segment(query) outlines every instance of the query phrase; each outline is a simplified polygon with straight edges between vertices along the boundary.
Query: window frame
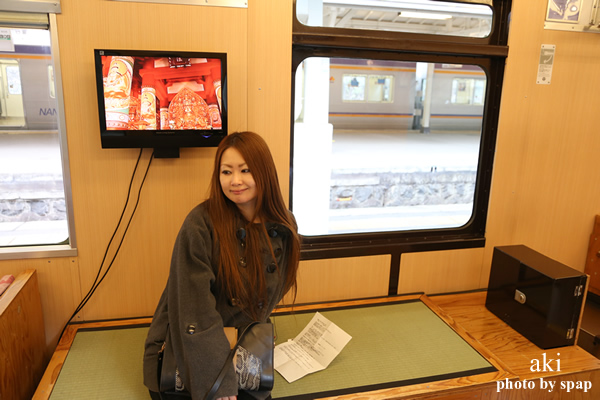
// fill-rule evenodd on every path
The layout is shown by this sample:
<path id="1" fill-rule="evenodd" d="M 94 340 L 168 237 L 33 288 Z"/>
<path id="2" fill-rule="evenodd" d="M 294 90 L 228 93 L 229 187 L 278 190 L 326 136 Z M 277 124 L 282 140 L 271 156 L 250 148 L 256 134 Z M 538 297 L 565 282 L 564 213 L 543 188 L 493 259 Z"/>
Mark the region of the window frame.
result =
<path id="1" fill-rule="evenodd" d="M 501 92 L 506 58 L 508 54 L 508 23 L 512 0 L 484 0 L 464 2 L 488 5 L 494 10 L 492 32 L 485 38 L 458 37 L 384 31 L 370 31 L 342 28 L 312 27 L 303 24 L 296 19 L 296 0 L 294 0 L 293 14 L 292 67 L 292 100 L 295 94 L 296 69 L 304 59 L 312 57 L 373 59 L 437 63 L 478 65 L 485 71 L 487 78 L 478 163 L 472 217 L 466 225 L 457 228 L 342 234 L 318 236 L 303 236 L 301 255 L 302 260 L 392 254 L 392 267 L 390 273 L 390 295 L 397 289 L 401 253 L 485 247 L 485 232 L 498 123 Z M 294 152 L 294 102 L 292 101 L 291 111 L 290 186 L 290 206 L 293 212 Z"/>
<path id="2" fill-rule="evenodd" d="M 67 215 L 68 235 L 66 243 L 13 246 L 0 247 L 0 260 L 23 259 L 58 257 L 71 257 L 77 255 L 77 243 L 75 229 L 73 205 L 69 164 L 69 156 L 66 132 L 66 121 L 64 109 L 64 99 L 60 58 L 56 13 L 60 13 L 60 0 L 37 0 L 31 1 L 7 0 L 7 4 L 2 4 L 0 12 L 6 12 L 14 13 L 16 17 L 15 22 L 5 26 L 12 27 L 35 28 L 36 26 L 29 25 L 30 16 L 35 17 L 31 13 L 46 14 L 48 18 L 48 23 L 46 27 L 49 31 L 51 43 L 51 54 L 54 77 L 56 99 L 57 103 L 57 119 L 60 148 L 66 211 Z M 19 20 L 19 14 L 23 16 L 23 20 Z"/>
<path id="3" fill-rule="evenodd" d="M 387 50 L 398 52 L 416 52 L 436 54 L 483 56 L 495 56 L 506 57 L 508 50 L 507 44 L 508 30 L 508 23 L 512 0 L 451 0 L 454 2 L 489 6 L 493 13 L 492 29 L 489 36 L 481 38 L 458 36 L 434 35 L 429 34 L 344 28 L 319 27 L 305 25 L 298 20 L 296 8 L 297 0 L 293 0 L 292 41 L 293 45 L 315 46 L 333 48 L 356 48 Z"/>

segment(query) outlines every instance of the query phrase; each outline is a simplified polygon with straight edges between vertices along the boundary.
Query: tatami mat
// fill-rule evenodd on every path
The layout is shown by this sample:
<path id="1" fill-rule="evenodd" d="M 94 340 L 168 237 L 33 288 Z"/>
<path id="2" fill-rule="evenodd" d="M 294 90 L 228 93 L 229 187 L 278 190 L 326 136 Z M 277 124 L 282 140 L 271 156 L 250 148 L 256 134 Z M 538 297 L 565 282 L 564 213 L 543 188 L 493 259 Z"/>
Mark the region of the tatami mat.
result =
<path id="1" fill-rule="evenodd" d="M 486 372 L 496 371 L 489 363 L 421 301 L 320 312 L 327 318 L 353 337 L 327 369 L 304 377 L 290 384 L 277 373 L 273 398 L 283 398 L 303 395 L 307 398 L 314 398 L 314 393 L 341 394 L 355 391 L 359 388 L 372 389 L 426 382 Z M 294 337 L 305 327 L 315 313 L 311 313 L 274 317 L 278 343 Z"/>
<path id="2" fill-rule="evenodd" d="M 144 343 L 149 327 L 138 327 L 136 328 L 96 330 L 92 331 L 78 331 L 72 345 L 51 395 L 50 400 L 116 400 L 149 400 L 149 394 L 142 380 L 142 364 L 144 348 Z"/>
<path id="3" fill-rule="evenodd" d="M 319 394 L 337 394 L 427 382 L 455 377 L 495 371 L 493 367 L 421 301 L 324 311 L 320 313 L 351 335 L 352 339 L 326 370 L 308 375 L 291 384 L 276 373 L 273 398 L 314 398 Z M 148 392 L 142 382 L 142 363 L 144 342 L 148 327 L 124 327 L 126 328 L 88 331 L 82 330 L 78 331 L 51 395 L 50 400 L 71 400 L 75 399 L 96 400 L 112 399 L 133 400 L 149 400 Z M 315 312 L 273 316 L 278 342 L 293 338 L 303 329 L 313 316 Z"/>

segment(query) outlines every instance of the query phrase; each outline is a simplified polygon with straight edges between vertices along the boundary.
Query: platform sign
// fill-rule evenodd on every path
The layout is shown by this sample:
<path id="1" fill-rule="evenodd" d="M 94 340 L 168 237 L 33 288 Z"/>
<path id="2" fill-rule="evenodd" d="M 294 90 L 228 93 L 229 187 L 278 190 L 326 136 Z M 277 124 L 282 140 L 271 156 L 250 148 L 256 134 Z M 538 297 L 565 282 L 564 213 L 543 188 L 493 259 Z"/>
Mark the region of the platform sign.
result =
<path id="1" fill-rule="evenodd" d="M 0 27 L 0 51 L 14 52 L 14 45 L 12 36 L 11 31 L 10 29 L 1 29 Z"/>

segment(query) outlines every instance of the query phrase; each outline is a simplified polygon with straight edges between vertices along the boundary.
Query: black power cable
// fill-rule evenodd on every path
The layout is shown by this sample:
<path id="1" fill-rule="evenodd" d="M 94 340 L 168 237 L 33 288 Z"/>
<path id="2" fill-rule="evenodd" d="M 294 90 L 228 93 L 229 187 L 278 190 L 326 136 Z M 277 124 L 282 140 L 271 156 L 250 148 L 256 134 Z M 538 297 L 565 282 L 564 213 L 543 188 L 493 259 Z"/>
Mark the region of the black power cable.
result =
<path id="1" fill-rule="evenodd" d="M 131 195 L 131 191 L 143 152 L 141 148 L 132 175 L 128 189 L 126 200 L 123 209 L 116 227 L 107 246 L 99 269 L 95 279 L 89 291 L 76 308 L 74 312 L 67 321 L 59 337 L 59 343 L 68 325 L 75 316 L 82 310 L 109 272 L 115 261 L 136 211 L 140 200 L 141 192 L 154 156 L 154 151 L 151 155 L 141 183 L 137 193 L 137 199 L 133 210 L 130 216 L 118 246 L 111 260 L 102 277 L 100 277 L 109 251 L 112 245 L 114 239 L 121 225 L 125 213 L 128 207 Z"/>

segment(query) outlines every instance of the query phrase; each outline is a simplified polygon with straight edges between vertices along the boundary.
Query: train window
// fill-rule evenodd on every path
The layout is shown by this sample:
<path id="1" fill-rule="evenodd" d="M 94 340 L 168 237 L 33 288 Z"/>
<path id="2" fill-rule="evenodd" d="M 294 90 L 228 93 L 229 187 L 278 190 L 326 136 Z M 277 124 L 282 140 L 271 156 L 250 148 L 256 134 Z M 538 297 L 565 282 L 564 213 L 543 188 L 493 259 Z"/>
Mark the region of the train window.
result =
<path id="1" fill-rule="evenodd" d="M 368 94 L 368 102 L 374 102 L 385 103 L 392 102 L 393 86 L 393 76 L 389 75 L 387 76 L 373 75 L 369 75 Z"/>
<path id="2" fill-rule="evenodd" d="M 483 105 L 486 82 L 484 79 L 478 79 L 458 78 L 453 80 L 452 85 L 452 90 L 451 101 L 453 104 L 472 105 Z"/>
<path id="3" fill-rule="evenodd" d="M 316 259 L 391 254 L 389 294 L 397 293 L 401 257 L 403 253 L 481 247 L 485 246 L 485 234 L 504 69 L 506 62 L 511 0 L 294 0 L 292 47 L 292 109 L 290 175 L 290 204 L 303 236 L 302 259 Z M 406 13 L 412 11 L 443 14 L 442 7 L 453 17 L 438 25 L 425 18 L 409 20 Z M 365 76 L 362 100 L 346 101 L 343 90 L 359 87 L 351 79 L 357 76 Z M 458 22 L 468 14 L 474 17 L 464 24 Z M 367 34 L 355 29 L 372 29 Z"/>
<path id="4" fill-rule="evenodd" d="M 307 26 L 320 27 L 330 27 L 342 29 L 352 29 L 401 32 L 483 38 L 488 36 L 492 29 L 492 9 L 486 4 L 467 4 L 458 2 L 427 0 L 296 0 L 296 16 L 298 21 Z"/>
<path id="5" fill-rule="evenodd" d="M 56 87 L 52 55 L 54 43 L 58 43 L 54 35 L 56 23 L 54 14 L 15 13 L 0 13 L 0 31 L 4 39 L 0 49 L 0 258 L 47 256 L 49 251 L 70 255 L 74 254 L 74 238 L 67 214 L 71 215 L 69 185 L 63 178 L 68 171 L 68 163 L 65 140 L 60 127 L 64 125 L 64 117 L 58 103 L 59 94 Z"/>
<path id="6" fill-rule="evenodd" d="M 476 65 L 451 65 L 398 61 L 312 57 L 304 60 L 297 69 L 295 91 L 304 95 L 296 98 L 295 110 L 300 110 L 294 123 L 294 142 L 292 203 L 301 234 L 310 236 L 450 228 L 463 226 L 469 222 L 473 214 L 475 186 L 480 148 L 483 106 L 473 109 L 469 103 L 461 108 L 452 99 L 455 83 L 476 79 L 485 83 L 485 72 Z M 368 96 L 388 101 L 360 103 L 339 101 L 338 93 L 362 86 L 351 83 L 359 77 L 369 77 Z M 389 75 L 384 76 L 368 73 L 384 69 Z M 471 84 L 469 93 L 473 96 L 475 85 Z M 352 91 L 354 100 L 363 99 Z M 371 84 L 378 89 L 371 95 Z M 392 89 L 397 95 L 391 98 Z"/>
<path id="7" fill-rule="evenodd" d="M 20 67 L 17 59 L 0 59 L 0 126 L 5 128 L 12 127 L 19 128 L 25 126 L 25 114 L 21 84 Z"/>
<path id="8" fill-rule="evenodd" d="M 366 84 L 366 75 L 344 74 L 342 78 L 342 100 L 345 102 L 365 102 Z"/>
<path id="9" fill-rule="evenodd" d="M 342 79 L 342 101 L 347 102 L 391 102 L 393 90 L 393 76 L 369 75 L 343 74 Z M 333 85 L 335 82 L 335 77 L 331 76 L 330 81 Z M 331 68 L 339 68 L 332 64 Z"/>
<path id="10" fill-rule="evenodd" d="M 20 70 L 18 65 L 9 66 L 11 65 L 5 67 L 7 86 L 7 91 L 9 95 L 17 95 L 22 96 L 21 80 L 20 75 Z"/>

